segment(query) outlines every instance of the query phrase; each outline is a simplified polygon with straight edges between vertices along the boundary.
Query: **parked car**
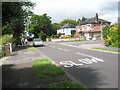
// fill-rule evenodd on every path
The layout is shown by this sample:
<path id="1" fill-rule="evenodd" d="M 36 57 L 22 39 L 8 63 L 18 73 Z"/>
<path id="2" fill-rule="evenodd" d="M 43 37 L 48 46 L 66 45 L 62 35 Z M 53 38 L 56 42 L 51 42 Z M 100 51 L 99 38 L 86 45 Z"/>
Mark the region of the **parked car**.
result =
<path id="1" fill-rule="evenodd" d="M 41 40 L 38 38 L 34 38 L 33 41 L 33 46 L 43 46 L 43 44 L 42 40 Z"/>

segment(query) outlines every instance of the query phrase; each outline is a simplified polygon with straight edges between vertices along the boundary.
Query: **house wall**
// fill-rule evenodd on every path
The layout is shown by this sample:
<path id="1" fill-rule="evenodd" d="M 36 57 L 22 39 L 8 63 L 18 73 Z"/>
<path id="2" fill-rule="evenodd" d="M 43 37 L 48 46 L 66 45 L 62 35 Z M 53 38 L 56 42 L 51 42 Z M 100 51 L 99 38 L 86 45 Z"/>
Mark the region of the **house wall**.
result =
<path id="1" fill-rule="evenodd" d="M 71 35 L 71 30 L 76 30 L 76 28 L 63 28 L 65 29 L 61 29 L 57 30 L 57 34 L 60 33 L 65 33 L 65 35 Z"/>

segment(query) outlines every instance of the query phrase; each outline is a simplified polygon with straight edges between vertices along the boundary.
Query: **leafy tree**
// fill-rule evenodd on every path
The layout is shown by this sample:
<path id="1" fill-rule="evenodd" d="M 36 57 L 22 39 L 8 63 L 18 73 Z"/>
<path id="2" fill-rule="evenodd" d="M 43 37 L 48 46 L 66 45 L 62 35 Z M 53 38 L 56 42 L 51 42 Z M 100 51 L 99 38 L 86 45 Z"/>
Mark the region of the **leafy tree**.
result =
<path id="1" fill-rule="evenodd" d="M 13 38 L 14 38 L 16 44 L 19 44 L 20 40 L 20 33 L 23 32 L 25 26 L 24 25 L 27 19 L 27 17 L 31 15 L 33 13 L 29 10 L 31 10 L 31 8 L 33 8 L 35 4 L 31 2 L 3 2 L 2 5 L 2 17 L 3 15 L 2 20 L 2 24 L 3 30 L 2 28 L 3 34 L 3 35 L 6 34 L 13 34 Z"/>
<path id="2" fill-rule="evenodd" d="M 88 19 L 84 17 L 81 18 L 83 19 L 78 19 L 77 22 L 79 24 L 84 21 Z"/>
<path id="3" fill-rule="evenodd" d="M 51 17 L 47 16 L 47 14 L 42 14 L 44 15 L 34 15 L 30 18 L 30 22 L 28 26 L 30 32 L 34 34 L 35 37 L 39 37 L 39 35 L 41 31 L 45 33 L 50 36 L 52 35 L 51 29 L 52 31 L 51 19 L 50 21 Z"/>
<path id="4" fill-rule="evenodd" d="M 58 23 L 53 23 L 52 26 L 52 35 L 56 35 L 57 33 L 57 29 L 61 28 L 60 27 L 60 24 Z"/>
<path id="5" fill-rule="evenodd" d="M 74 36 L 76 32 L 76 30 L 71 30 L 71 35 Z"/>
<path id="6" fill-rule="evenodd" d="M 47 36 L 46 33 L 45 33 L 41 31 L 40 33 L 40 37 L 42 41 L 46 41 Z"/>
<path id="7" fill-rule="evenodd" d="M 62 26 L 68 23 L 75 25 L 77 25 L 77 24 L 76 20 L 68 19 L 66 19 L 60 22 L 61 27 Z"/>
<path id="8" fill-rule="evenodd" d="M 82 17 L 81 22 L 82 22 L 88 19 L 84 17 Z"/>

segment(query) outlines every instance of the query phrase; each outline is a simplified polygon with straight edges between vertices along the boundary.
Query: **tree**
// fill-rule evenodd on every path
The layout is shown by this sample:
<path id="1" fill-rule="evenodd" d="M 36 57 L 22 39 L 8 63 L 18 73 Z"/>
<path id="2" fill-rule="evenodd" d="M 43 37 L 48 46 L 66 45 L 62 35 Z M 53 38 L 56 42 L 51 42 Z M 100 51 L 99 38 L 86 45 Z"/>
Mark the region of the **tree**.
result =
<path id="1" fill-rule="evenodd" d="M 88 19 L 84 17 L 82 17 L 81 22 L 82 22 Z"/>
<path id="2" fill-rule="evenodd" d="M 61 28 L 60 27 L 60 24 L 58 23 L 53 23 L 52 26 L 52 35 L 56 35 L 57 33 L 57 29 Z"/>
<path id="3" fill-rule="evenodd" d="M 51 17 L 47 16 L 47 14 L 42 14 L 44 15 L 34 15 L 30 18 L 30 22 L 28 26 L 29 30 L 27 30 L 34 34 L 35 37 L 39 37 L 39 35 L 41 31 L 45 33 L 50 36 L 52 35 L 51 29 L 52 31 L 51 19 L 50 21 Z"/>
<path id="4" fill-rule="evenodd" d="M 68 19 L 66 19 L 60 22 L 61 27 L 62 26 L 68 23 L 75 25 L 77 25 L 77 24 L 76 20 Z"/>
<path id="5" fill-rule="evenodd" d="M 74 36 L 76 32 L 76 30 L 71 30 L 71 35 Z"/>
<path id="6" fill-rule="evenodd" d="M 81 18 L 83 19 L 78 19 L 77 22 L 79 24 L 84 21 L 88 19 L 84 17 Z"/>
<path id="7" fill-rule="evenodd" d="M 31 15 L 32 14 L 31 10 L 34 6 L 35 4 L 31 2 L 3 2 L 2 5 L 2 17 L 3 15 L 2 20 L 2 27 L 5 27 L 2 29 L 3 33 L 2 32 L 3 36 L 5 34 L 13 34 L 13 37 L 16 44 L 19 44 L 20 40 L 20 33 L 23 32 L 23 31 L 25 27 L 24 25 L 27 19 L 27 17 Z M 6 26 L 7 28 L 7 29 L 5 28 Z"/>

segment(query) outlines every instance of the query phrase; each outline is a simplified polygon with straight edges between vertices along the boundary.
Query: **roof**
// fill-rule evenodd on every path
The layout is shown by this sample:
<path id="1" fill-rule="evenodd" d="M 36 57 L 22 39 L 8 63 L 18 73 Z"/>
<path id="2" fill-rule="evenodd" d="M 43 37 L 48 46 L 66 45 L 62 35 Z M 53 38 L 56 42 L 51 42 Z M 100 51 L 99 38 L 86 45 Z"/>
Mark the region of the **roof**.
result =
<path id="1" fill-rule="evenodd" d="M 91 18 L 90 18 L 80 23 L 80 25 L 90 24 L 95 23 L 97 23 L 96 18 L 97 17 L 93 17 Z M 111 23 L 111 22 L 98 18 L 98 21 L 101 23 Z"/>
<path id="2" fill-rule="evenodd" d="M 106 26 L 107 25 L 99 26 L 100 25 L 96 26 L 93 30 L 89 30 L 81 31 L 85 33 L 90 32 L 101 32 L 102 28 Z"/>
<path id="3" fill-rule="evenodd" d="M 60 28 L 75 28 L 75 25 L 68 23 L 63 26 Z"/>

